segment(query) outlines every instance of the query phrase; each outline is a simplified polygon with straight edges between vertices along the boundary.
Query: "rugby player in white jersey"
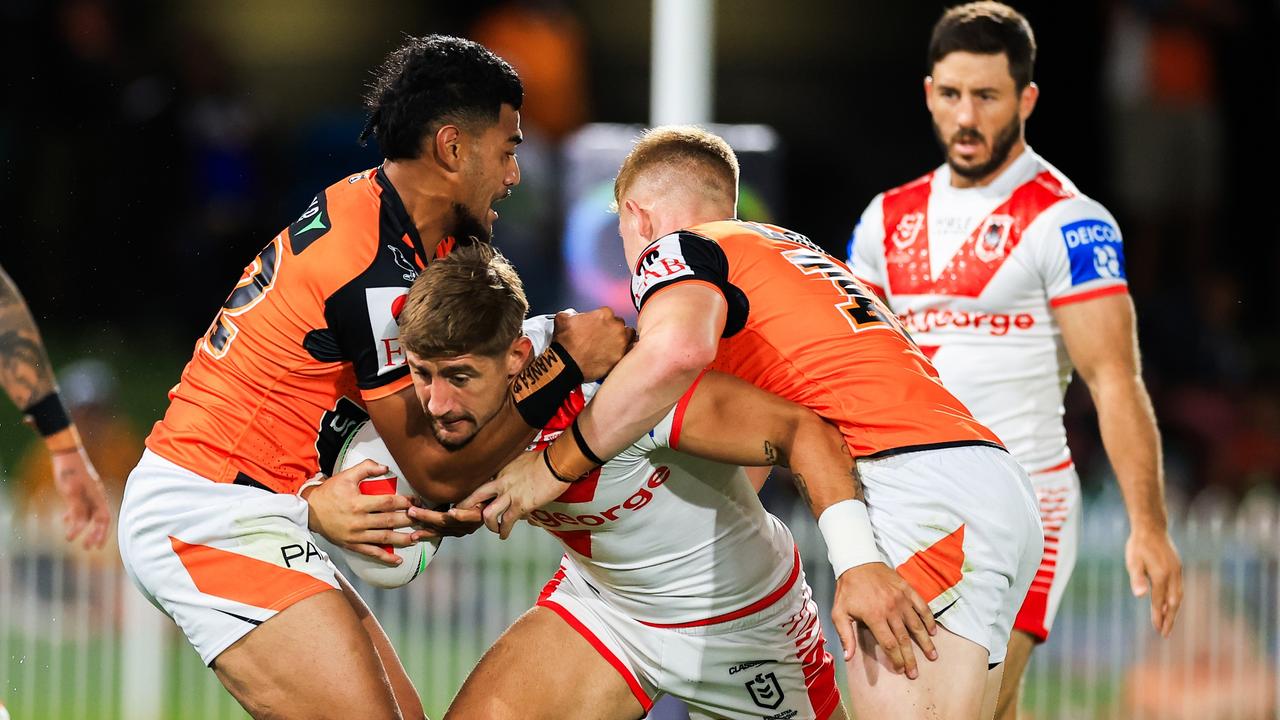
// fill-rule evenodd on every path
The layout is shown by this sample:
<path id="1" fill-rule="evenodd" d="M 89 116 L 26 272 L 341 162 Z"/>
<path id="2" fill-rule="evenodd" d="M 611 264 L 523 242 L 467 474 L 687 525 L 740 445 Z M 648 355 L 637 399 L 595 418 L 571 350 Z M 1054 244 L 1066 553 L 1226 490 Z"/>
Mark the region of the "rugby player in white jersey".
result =
<path id="1" fill-rule="evenodd" d="M 882 295 L 932 361 L 946 385 L 982 423 L 992 428 L 1032 477 L 1040 504 L 1046 543 L 1042 563 L 1016 621 L 1009 645 L 997 718 L 1015 718 L 1019 683 L 1034 644 L 1045 641 L 1074 564 L 1080 523 L 1080 489 L 1062 422 L 1064 392 L 1074 367 L 1086 381 L 1097 409 L 1102 437 L 1121 489 L 1132 528 L 1124 555 L 1135 596 L 1150 594 L 1152 625 L 1165 637 L 1171 632 L 1182 596 L 1180 560 L 1167 531 L 1158 429 L 1139 369 L 1133 304 L 1127 292 L 1121 236 L 1113 217 L 1025 144 L 1024 127 L 1040 92 L 1031 80 L 1036 46 L 1029 22 L 1013 9 L 997 2 L 976 2 L 947 10 L 934 28 L 929 49 L 930 74 L 924 81 L 925 99 L 947 162 L 928 175 L 877 196 L 864 212 L 851 241 L 849 264 L 857 276 Z"/>
<path id="2" fill-rule="evenodd" d="M 561 497 L 531 514 L 530 522 L 553 533 L 567 549 L 560 568 L 533 607 L 502 636 L 471 673 L 446 718 L 641 718 L 663 692 L 678 696 L 699 713 L 726 718 L 844 718 L 830 654 L 826 653 L 817 614 L 792 535 L 778 519 L 766 513 L 740 465 L 790 464 L 814 513 L 860 494 L 852 459 L 839 432 L 809 411 L 725 374 L 707 373 L 648 434 L 585 478 L 565 485 Z M 551 339 L 549 317 L 520 322 L 527 308 L 518 275 L 488 247 L 463 248 L 429 266 L 415 284 L 400 318 L 401 336 L 419 397 L 443 446 L 462 447 L 490 420 L 508 411 L 508 384 Z M 934 624 L 925 602 L 888 568 L 897 592 L 883 595 L 931 655 Z M 527 449 L 540 450 L 566 431 L 594 393 L 595 384 L 579 388 Z M 854 605 L 847 595 L 836 598 L 835 620 L 847 648 L 852 648 Z"/>

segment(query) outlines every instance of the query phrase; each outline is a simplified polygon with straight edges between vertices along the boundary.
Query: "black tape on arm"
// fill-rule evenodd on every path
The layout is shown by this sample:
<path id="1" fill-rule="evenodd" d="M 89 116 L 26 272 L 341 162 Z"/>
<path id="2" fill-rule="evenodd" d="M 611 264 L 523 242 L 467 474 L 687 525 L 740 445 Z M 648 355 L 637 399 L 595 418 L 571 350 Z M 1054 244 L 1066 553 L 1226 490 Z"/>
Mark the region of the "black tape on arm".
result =
<path id="1" fill-rule="evenodd" d="M 552 419 L 571 392 L 583 383 L 583 375 L 577 364 L 563 347 L 558 342 L 552 342 L 549 347 L 532 362 L 514 381 L 512 390 L 517 410 L 528 425 L 536 429 L 541 429 Z"/>
<path id="2" fill-rule="evenodd" d="M 47 395 L 24 410 L 24 413 L 34 426 L 42 437 L 48 437 L 62 431 L 71 426 L 72 422 L 56 391 Z"/>

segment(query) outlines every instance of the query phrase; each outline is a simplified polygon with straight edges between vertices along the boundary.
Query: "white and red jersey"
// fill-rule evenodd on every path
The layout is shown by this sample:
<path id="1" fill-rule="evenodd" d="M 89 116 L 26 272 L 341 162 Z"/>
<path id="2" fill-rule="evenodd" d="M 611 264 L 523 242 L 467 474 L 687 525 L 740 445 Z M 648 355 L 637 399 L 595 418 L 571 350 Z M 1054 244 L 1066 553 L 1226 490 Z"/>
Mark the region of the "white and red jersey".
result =
<path id="1" fill-rule="evenodd" d="M 720 622 L 754 613 L 776 602 L 798 581 L 801 565 L 792 535 L 781 521 L 766 511 L 741 468 L 701 459 L 678 451 L 682 418 L 696 383 L 665 418 L 649 433 L 600 468 L 571 486 L 555 501 L 532 513 L 528 521 L 556 536 L 566 548 L 566 557 L 604 600 L 627 615 L 648 625 L 685 627 Z M 528 450 L 542 449 L 562 433 L 592 397 L 598 385 L 592 382 L 573 392 L 557 416 L 535 438 Z M 528 319 L 524 328 L 538 352 L 550 341 L 552 320 L 547 316 Z"/>
<path id="2" fill-rule="evenodd" d="M 991 428 L 1030 474 L 1061 467 L 1071 462 L 1062 419 L 1062 398 L 1072 370 L 1052 308 L 1127 290 L 1121 235 L 1111 214 L 1097 202 L 1085 196 L 1064 176 L 1028 147 L 994 182 L 980 188 L 951 187 L 951 169 L 945 164 L 930 174 L 875 197 L 863 214 L 850 243 L 849 264 L 855 275 L 884 297 L 937 369 L 946 385 L 983 424 Z"/>

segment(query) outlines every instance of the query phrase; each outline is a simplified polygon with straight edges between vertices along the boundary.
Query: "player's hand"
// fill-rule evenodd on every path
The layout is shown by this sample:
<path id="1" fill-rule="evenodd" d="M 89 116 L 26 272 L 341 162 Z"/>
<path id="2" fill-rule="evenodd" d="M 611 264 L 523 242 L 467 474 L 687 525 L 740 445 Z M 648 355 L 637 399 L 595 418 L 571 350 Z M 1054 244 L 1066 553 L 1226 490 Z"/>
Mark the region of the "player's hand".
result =
<path id="1" fill-rule="evenodd" d="M 832 618 L 843 647 L 845 662 L 852 659 L 857 647 L 857 624 L 870 633 L 896 671 L 903 671 L 911 679 L 918 677 L 917 664 L 912 647 L 913 639 L 931 662 L 939 657 L 930 637 L 936 633 L 936 622 L 926 602 L 897 572 L 883 563 L 873 562 L 850 568 L 839 577 L 833 603 Z"/>
<path id="2" fill-rule="evenodd" d="M 561 344 L 577 364 L 587 382 L 595 381 L 607 374 L 621 358 L 630 345 L 635 332 L 607 306 L 586 313 L 575 313 L 571 311 L 563 311 L 555 315 L 553 340 Z"/>
<path id="3" fill-rule="evenodd" d="M 392 566 L 400 565 L 403 560 L 394 553 L 383 550 L 381 546 L 406 547 L 417 541 L 416 533 L 401 533 L 394 529 L 412 525 L 407 511 L 412 505 L 409 498 L 397 494 L 365 495 L 360 492 L 360 481 L 387 474 L 388 468 L 371 460 L 366 460 L 329 478 L 322 484 L 308 490 L 303 498 L 310 506 L 308 524 L 310 529 L 334 543 L 354 552 L 365 555 Z"/>
<path id="4" fill-rule="evenodd" d="M 516 523 L 534 510 L 556 499 L 567 489 L 568 485 L 553 476 L 542 458 L 542 452 L 524 452 L 510 463 L 492 480 L 482 485 L 458 504 L 458 508 L 483 508 L 483 518 L 485 526 L 505 540 L 510 534 Z"/>
<path id="5" fill-rule="evenodd" d="M 100 477 L 81 446 L 52 454 L 51 459 L 55 488 L 67 506 L 62 518 L 66 531 L 66 540 L 71 543 L 84 532 L 83 548 L 95 549 L 103 546 L 111 520 L 111 513 Z"/>
<path id="6" fill-rule="evenodd" d="M 1141 597 L 1150 593 L 1152 624 L 1163 637 L 1169 637 L 1182 601 L 1182 567 L 1179 555 L 1167 531 L 1135 527 L 1128 538 L 1125 548 L 1125 560 L 1134 597 Z"/>
<path id="7" fill-rule="evenodd" d="M 423 507 L 416 502 L 407 511 L 418 531 L 414 533 L 415 539 L 422 539 L 466 536 L 474 532 L 484 524 L 480 508 L 466 508 L 455 507 L 438 510 Z"/>

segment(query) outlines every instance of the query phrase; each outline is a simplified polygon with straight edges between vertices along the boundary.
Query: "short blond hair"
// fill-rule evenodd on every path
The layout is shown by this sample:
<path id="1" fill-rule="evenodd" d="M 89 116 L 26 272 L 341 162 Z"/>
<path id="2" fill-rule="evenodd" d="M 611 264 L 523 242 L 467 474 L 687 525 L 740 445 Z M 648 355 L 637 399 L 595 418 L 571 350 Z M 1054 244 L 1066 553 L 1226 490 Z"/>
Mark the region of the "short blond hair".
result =
<path id="1" fill-rule="evenodd" d="M 414 282 L 398 319 L 401 345 L 423 358 L 437 358 L 473 354 L 493 357 L 505 352 L 522 332 L 522 325 L 528 306 L 520 278 L 508 260 L 486 242 L 468 246 L 459 246 L 444 258 L 433 260 Z"/>
<path id="2" fill-rule="evenodd" d="M 657 169 L 672 171 L 683 180 L 694 180 L 705 196 L 712 201 L 736 205 L 739 170 L 736 154 L 725 140 L 713 133 L 697 126 L 662 126 L 651 129 L 642 134 L 622 164 L 615 181 L 614 190 L 615 203 L 620 203 L 623 197 L 642 175 Z"/>

